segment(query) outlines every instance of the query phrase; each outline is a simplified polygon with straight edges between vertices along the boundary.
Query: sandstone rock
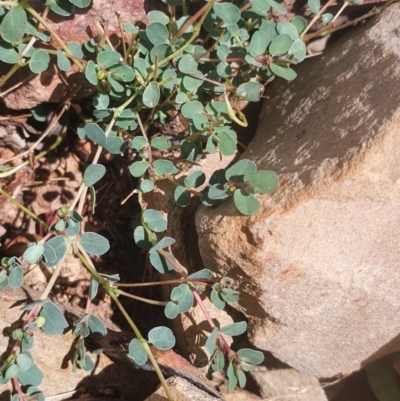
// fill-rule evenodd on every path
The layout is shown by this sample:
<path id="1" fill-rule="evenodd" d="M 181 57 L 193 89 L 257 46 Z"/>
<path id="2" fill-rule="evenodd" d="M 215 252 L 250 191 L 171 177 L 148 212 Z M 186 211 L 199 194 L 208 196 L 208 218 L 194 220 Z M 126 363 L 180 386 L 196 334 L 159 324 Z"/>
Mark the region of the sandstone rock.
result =
<path id="1" fill-rule="evenodd" d="M 168 226 L 166 235 L 175 239 L 177 243 L 172 246 L 173 254 L 187 270 L 189 274 L 204 268 L 202 263 L 197 244 L 197 236 L 193 216 L 200 203 L 199 199 L 193 196 L 190 206 L 184 208 L 178 207 L 173 197 L 174 191 L 176 186 L 167 180 L 158 183 L 153 193 L 146 194 L 145 199 L 150 207 L 162 211 L 168 219 Z M 183 356 L 189 360 L 197 367 L 202 368 L 205 373 L 208 368 L 208 361 L 209 357 L 205 352 L 204 347 L 207 337 L 212 331 L 199 306 L 195 306 L 189 312 L 170 321 L 173 330 L 176 337 L 178 346 Z M 176 179 L 182 179 L 194 171 L 201 170 L 206 174 L 206 184 L 215 170 L 225 168 L 232 162 L 234 156 L 225 157 L 217 154 L 208 155 L 186 171 L 180 174 Z M 234 319 L 223 311 L 216 309 L 206 297 L 204 303 L 212 318 L 222 326 L 233 323 Z M 163 298 L 169 300 L 173 286 L 162 286 Z M 170 280 L 172 275 L 161 275 L 160 280 Z M 204 189 L 201 187 L 196 190 Z"/>
<path id="2" fill-rule="evenodd" d="M 280 174 L 281 186 L 272 197 L 260 197 L 263 209 L 253 217 L 240 216 L 231 203 L 227 202 L 215 208 L 199 208 L 196 218 L 200 250 L 205 266 L 234 279 L 241 292 L 238 307 L 248 318 L 250 339 L 257 348 L 270 351 L 278 358 L 301 372 L 319 377 L 330 377 L 359 369 L 366 361 L 399 349 L 400 322 L 392 317 L 400 313 L 400 274 L 398 270 L 400 230 L 400 143 L 398 139 L 400 119 L 400 45 L 398 25 L 400 5 L 396 4 L 386 9 L 382 14 L 332 45 L 321 58 L 307 61 L 297 69 L 298 78 L 285 86 L 279 81 L 269 94 L 271 98 L 265 106 L 256 137 L 250 145 L 254 153 L 242 155 L 255 161 L 260 169 L 272 170 Z M 384 347 L 394 338 L 390 347 Z"/>
<path id="3" fill-rule="evenodd" d="M 119 12 L 121 22 L 141 23 L 147 22 L 146 13 L 156 7 L 153 1 L 136 0 L 127 2 L 123 0 L 93 0 L 89 7 L 81 9 L 77 8 L 74 14 L 68 18 L 49 12 L 48 23 L 66 44 L 72 41 L 82 44 L 100 33 L 93 23 L 97 20 L 103 25 L 113 45 L 118 45 L 120 33 L 116 12 Z M 54 65 L 46 71 L 35 76 L 27 83 L 6 95 L 3 99 L 8 108 L 18 110 L 31 108 L 41 103 L 48 102 L 58 103 L 64 100 L 68 93 L 81 85 L 83 86 L 73 98 L 80 99 L 88 96 L 93 89 L 84 76 L 75 69 L 72 73 L 61 73 Z M 17 72 L 5 89 L 26 78 L 30 71 L 26 68 Z M 11 66 L 7 65 L 0 70 L 0 75 L 4 75 Z M 39 12 L 44 6 L 37 1 L 35 7 Z M 57 50 L 61 46 L 53 40 L 52 44 Z M 161 3 L 164 11 L 167 5 Z M 67 80 L 68 85 L 64 84 Z"/>
<path id="4" fill-rule="evenodd" d="M 74 374 L 71 370 L 71 364 L 66 358 L 70 350 L 75 337 L 69 332 L 60 336 L 52 336 L 44 334 L 41 330 L 35 330 L 34 346 L 31 352 L 36 363 L 44 375 L 44 379 L 39 387 L 47 397 L 58 396 L 60 400 L 69 398 L 77 391 L 94 394 L 108 393 L 110 395 L 120 393 L 125 394 L 127 399 L 134 394 L 143 393 L 143 386 L 138 375 L 132 375 L 132 371 L 112 362 L 104 353 L 97 358 L 95 371 L 87 372 L 78 369 Z M 0 338 L 0 347 L 3 359 L 5 355 L 4 350 L 8 349 L 11 332 L 11 327 L 21 316 L 21 302 L 27 298 L 22 288 L 12 289 L 8 288 L 0 293 L 1 314 L 0 319 L 0 330 L 3 335 Z M 11 387 L 10 381 L 2 390 L 0 400 L 5 401 L 9 398 Z M 59 395 L 65 393 L 64 397 Z"/>
<path id="5" fill-rule="evenodd" d="M 195 386 L 191 384 L 180 376 L 174 376 L 166 380 L 169 388 L 173 397 L 174 397 L 174 401 L 216 401 L 220 399 L 212 396 Z M 164 388 L 161 385 L 158 390 L 148 397 L 145 401 L 168 401 Z"/>

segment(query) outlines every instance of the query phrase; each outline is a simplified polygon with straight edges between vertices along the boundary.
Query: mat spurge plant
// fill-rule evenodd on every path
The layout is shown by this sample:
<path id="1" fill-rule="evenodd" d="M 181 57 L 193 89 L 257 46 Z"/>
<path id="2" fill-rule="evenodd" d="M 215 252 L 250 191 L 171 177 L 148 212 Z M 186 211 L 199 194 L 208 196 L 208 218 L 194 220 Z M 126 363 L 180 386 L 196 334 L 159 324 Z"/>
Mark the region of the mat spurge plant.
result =
<path id="1" fill-rule="evenodd" d="M 162 326 L 153 328 L 145 338 L 118 299 L 123 295 L 163 307 L 165 315 L 169 320 L 188 312 L 197 302 L 210 326 L 211 333 L 205 344 L 214 371 L 225 369 L 231 390 L 246 383 L 245 373 L 263 361 L 263 353 L 249 349 L 232 350 L 225 337 L 243 334 L 247 327 L 245 321 L 218 328 L 212 320 L 199 294 L 207 293 L 215 307 L 222 309 L 229 303 L 236 303 L 240 296 L 227 277 L 216 277 L 208 268 L 189 275 L 170 250 L 176 240 L 164 235 L 168 223 L 161 211 L 148 207 L 142 195 L 152 192 L 159 181 L 168 179 L 175 187 L 174 198 L 178 206 L 188 206 L 193 196 L 199 196 L 203 204 L 211 207 L 231 198 L 240 213 L 251 216 L 261 208 L 258 197 L 273 193 L 279 185 L 275 172 L 259 170 L 252 160 L 240 160 L 227 169 L 215 171 L 208 182 L 202 171 L 176 176 L 209 154 L 234 155 L 239 141 L 231 123 L 247 126 L 245 115 L 231 104 L 233 98 L 253 102 L 260 101 L 266 85 L 276 77 L 291 80 L 297 76 L 292 67 L 306 58 L 305 34 L 310 26 L 301 15 L 285 21 L 286 8 L 274 0 L 255 0 L 232 3 L 213 0 L 206 2 L 167 0 L 168 12 L 152 11 L 147 14 L 148 26 L 139 29 L 133 21 L 121 21 L 117 12 L 116 17 L 121 28 L 118 45 L 113 45 L 99 22 L 93 21 L 100 33 L 84 43 L 65 43 L 45 20 L 49 10 L 63 16 L 72 16 L 76 9 L 88 7 L 91 0 L 40 0 L 43 6 L 41 13 L 26 0 L 16 1 L 0 1 L 0 61 L 11 66 L 0 80 L 0 87 L 4 87 L 18 69 L 24 68 L 37 75 L 53 64 L 66 73 L 75 65 L 95 90 L 88 107 L 75 106 L 80 124 L 73 127 L 81 138 L 92 142 L 97 147 L 90 164 L 84 171 L 82 183 L 72 202 L 58 209 L 54 219 L 49 225 L 0 188 L 0 193 L 43 226 L 47 232 L 41 240 L 28 246 L 22 257 L 3 258 L 0 273 L 0 288 L 22 286 L 24 279 L 23 265 L 43 265 L 52 275 L 40 299 L 23 307 L 24 315 L 12 334 L 12 349 L 0 368 L 0 382 L 4 384 L 11 380 L 15 391 L 12 400 L 43 400 L 44 396 L 39 390 L 42 374 L 31 355 L 35 331 L 39 329 L 50 335 L 62 334 L 68 325 L 63 313 L 49 297 L 67 254 L 75 254 L 91 274 L 86 312 L 73 323 L 74 344 L 73 369 L 91 370 L 94 366 L 86 339 L 104 336 L 107 330 L 103 322 L 89 310 L 100 286 L 119 308 L 136 336 L 129 344 L 129 355 L 139 366 L 150 360 L 170 400 L 172 396 L 148 344 L 165 351 L 175 346 L 175 337 L 170 329 Z M 164 302 L 141 298 L 124 291 L 123 286 L 137 287 L 142 284 L 120 282 L 119 275 L 99 274 L 92 259 L 106 253 L 110 247 L 109 240 L 95 232 L 82 232 L 85 210 L 95 213 L 96 185 L 108 171 L 99 161 L 102 154 L 120 155 L 129 150 L 132 158 L 126 168 L 137 184 L 135 191 L 142 209 L 141 222 L 134 230 L 133 238 L 137 246 L 148 251 L 150 264 L 161 274 L 178 273 L 181 278 L 168 281 L 176 284 L 170 295 L 170 300 Z M 322 19 L 325 34 L 335 17 L 322 13 L 319 2 L 310 0 L 309 7 L 315 20 Z M 11 176 L 20 168 L 8 166 L 6 160 L 0 171 L 0 178 Z M 184 121 L 179 131 L 171 134 L 168 124 L 178 116 Z M 60 137 L 53 146 L 40 153 L 40 158 L 62 142 Z M 32 115 L 39 120 L 43 117 L 33 109 Z M 50 47 L 50 39 L 57 47 Z M 96 354 L 102 350 L 91 348 Z"/>

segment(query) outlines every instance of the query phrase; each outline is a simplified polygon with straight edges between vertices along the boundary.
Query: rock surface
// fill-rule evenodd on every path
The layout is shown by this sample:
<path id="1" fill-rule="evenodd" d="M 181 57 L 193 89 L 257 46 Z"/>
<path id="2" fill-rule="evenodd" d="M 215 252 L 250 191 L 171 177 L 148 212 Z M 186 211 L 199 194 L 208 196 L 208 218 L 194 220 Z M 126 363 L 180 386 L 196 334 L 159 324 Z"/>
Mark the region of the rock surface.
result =
<path id="1" fill-rule="evenodd" d="M 113 395 L 128 399 L 134 394 L 140 399 L 140 394 L 144 398 L 151 390 L 144 395 L 143 377 L 122 365 L 114 363 L 104 354 L 100 355 L 96 361 L 96 367 L 93 372 L 87 372 L 79 369 L 73 374 L 71 370 L 71 364 L 66 357 L 70 352 L 74 337 L 70 331 L 60 336 L 50 336 L 37 329 L 34 339 L 34 346 L 31 352 L 35 362 L 43 373 L 44 378 L 39 388 L 48 397 L 61 400 L 66 399 L 75 394 L 84 393 L 94 395 Z M 11 330 L 11 325 L 18 321 L 22 313 L 20 309 L 27 298 L 22 288 L 12 290 L 8 288 L 0 293 L 1 314 L 0 319 L 0 349 L 2 350 L 1 363 L 6 355 L 5 351 L 9 345 Z M 1 388 L 0 401 L 10 400 L 11 382 Z"/>
<path id="2" fill-rule="evenodd" d="M 257 134 L 250 146 L 252 154 L 245 153 L 242 157 L 254 160 L 260 169 L 272 170 L 280 174 L 281 186 L 272 197 L 260 197 L 263 209 L 253 217 L 240 216 L 230 201 L 210 210 L 200 206 L 196 218 L 200 250 L 205 266 L 234 279 L 242 295 L 237 306 L 249 319 L 249 336 L 255 346 L 270 351 L 279 359 L 302 372 L 319 377 L 330 377 L 359 369 L 366 361 L 399 349 L 400 322 L 392 317 L 400 313 L 400 273 L 398 269 L 400 232 L 400 143 L 398 139 L 400 128 L 400 45 L 398 23 L 400 16 L 400 4 L 393 4 L 382 14 L 329 47 L 322 58 L 309 60 L 297 68 L 298 78 L 290 84 L 273 87 L 261 118 Z"/>
<path id="3" fill-rule="evenodd" d="M 157 8 L 153 0 L 148 1 L 138 0 L 126 2 L 125 0 L 93 0 L 91 5 L 86 8 L 76 8 L 75 13 L 69 17 L 60 16 L 52 12 L 49 13 L 48 20 L 49 24 L 66 44 L 72 41 L 82 44 L 100 33 L 94 24 L 96 20 L 102 24 L 114 46 L 119 44 L 120 29 L 116 15 L 118 10 L 122 25 L 128 22 L 142 24 L 147 22 L 146 13 Z M 74 96 L 74 99 L 82 99 L 94 92 L 92 87 L 81 73 L 75 68 L 68 73 L 60 72 L 53 64 L 48 70 L 38 75 L 33 75 L 29 82 L 14 90 L 3 98 L 7 107 L 15 110 L 28 109 L 45 102 L 61 103 L 74 89 L 82 86 Z M 25 68 L 17 72 L 4 89 L 6 89 L 27 78 L 30 72 Z M 10 68 L 10 65 L 0 64 L 0 75 L 4 75 Z M 42 11 L 44 7 L 39 1 L 34 6 L 38 11 Z M 51 43 L 57 50 L 61 47 L 53 38 Z M 161 3 L 165 11 L 166 5 Z"/>
<path id="4" fill-rule="evenodd" d="M 173 376 L 166 380 L 169 388 L 174 399 L 174 401 L 217 401 L 220 399 L 210 395 L 197 387 L 193 385 L 184 379 L 178 376 Z M 164 388 L 161 385 L 158 390 L 148 397 L 145 401 L 168 401 Z"/>

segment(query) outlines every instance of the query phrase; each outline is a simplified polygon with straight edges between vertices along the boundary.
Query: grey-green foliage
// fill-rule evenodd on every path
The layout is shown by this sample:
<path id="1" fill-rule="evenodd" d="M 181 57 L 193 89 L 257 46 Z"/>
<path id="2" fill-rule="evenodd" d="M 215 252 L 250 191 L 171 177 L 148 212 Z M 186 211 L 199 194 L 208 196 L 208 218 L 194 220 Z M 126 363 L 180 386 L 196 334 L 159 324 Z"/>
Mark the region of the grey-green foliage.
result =
<path id="1" fill-rule="evenodd" d="M 260 196 L 273 193 L 278 185 L 278 177 L 271 171 L 259 170 L 252 160 L 241 160 L 227 169 L 215 171 L 208 181 L 201 169 L 178 176 L 184 165 L 197 165 L 206 154 L 219 153 L 224 156 L 233 156 L 237 150 L 237 135 L 231 125 L 234 121 L 244 126 L 248 123 L 242 113 L 231 106 L 230 98 L 238 98 L 253 102 L 259 102 L 266 84 L 279 77 L 290 81 L 296 77 L 293 66 L 305 59 L 306 48 L 301 36 L 308 23 L 302 16 L 296 16 L 289 21 L 279 21 L 275 13 L 285 14 L 286 10 L 278 0 L 251 0 L 243 2 L 245 12 L 231 2 L 205 3 L 201 27 L 198 19 L 187 26 L 191 14 L 175 20 L 159 10 L 148 13 L 148 26 L 140 29 L 128 21 L 123 24 L 125 38 L 131 43 L 127 52 L 112 48 L 101 34 L 82 44 L 71 42 L 52 52 L 48 51 L 51 35 L 35 19 L 25 2 L 0 7 L 0 61 L 19 67 L 27 66 L 32 73 L 40 74 L 52 63 L 66 73 L 77 59 L 83 59 L 83 74 L 96 91 L 84 122 L 77 127 L 78 138 L 89 140 L 116 158 L 125 153 L 129 144 L 132 158 L 128 169 L 140 195 L 154 191 L 159 180 L 170 179 L 176 186 L 173 196 L 179 206 L 188 207 L 194 196 L 200 196 L 204 205 L 213 206 L 231 198 L 240 213 L 251 216 L 260 209 Z M 222 309 L 229 303 L 239 302 L 239 293 L 226 276 L 217 280 L 207 268 L 186 277 L 173 254 L 174 239 L 166 236 L 167 221 L 161 211 L 148 208 L 143 210 L 140 225 L 135 228 L 133 238 L 137 245 L 149 252 L 150 263 L 160 274 L 180 272 L 185 280 L 173 289 L 164 311 L 166 316 L 171 319 L 190 310 L 202 292 L 206 290 L 214 306 Z M 22 256 L 30 264 L 42 263 L 45 267 L 53 268 L 63 261 L 69 251 L 81 250 L 90 255 L 101 256 L 110 249 L 109 241 L 97 233 L 81 232 L 82 215 L 63 206 L 57 212 L 58 219 L 50 228 L 51 236 L 39 242 L 30 244 Z M 32 329 L 40 328 L 50 335 L 62 333 L 68 325 L 63 315 L 54 303 L 44 300 L 26 306 L 26 310 L 37 308 L 37 317 L 21 328 L 14 330 L 12 339 L 21 341 L 21 352 L 15 360 L 0 367 L 0 381 L 5 382 L 16 376 L 27 389 L 27 393 L 39 399 L 45 398 L 36 387 L 41 382 L 41 375 L 29 352 L 33 345 Z M 242 335 L 248 326 L 244 321 L 227 326 L 214 328 L 206 343 L 214 371 L 225 368 L 229 381 L 229 389 L 246 384 L 245 372 L 262 362 L 264 356 L 258 351 L 243 349 L 236 353 L 226 348 L 223 336 Z M 95 337 L 104 336 L 107 330 L 100 319 L 88 312 L 74 323 L 73 369 L 91 370 L 95 365 L 88 352 L 100 352 L 96 349 L 89 350 L 85 341 L 90 333 Z M 14 288 L 23 284 L 23 270 L 19 258 L 4 258 L 0 272 L 0 291 L 7 286 Z M 92 214 L 96 201 L 96 184 L 106 176 L 106 167 L 101 164 L 91 164 L 84 170 L 83 183 L 90 193 Z M 39 0 L 60 16 L 70 16 L 79 8 L 89 7 L 91 0 Z M 176 339 L 167 327 L 156 327 L 149 332 L 147 342 L 162 350 L 173 347 Z M 129 346 L 129 354 L 139 366 L 147 361 L 147 348 L 142 340 L 134 339 Z M 183 131 L 172 134 L 165 128 L 178 113 L 185 122 Z M 91 301 L 96 297 L 100 283 L 98 277 L 90 279 L 89 294 Z M 311 13 L 319 14 L 320 0 L 308 0 Z M 119 281 L 118 275 L 101 275 L 109 283 Z M 334 17 L 327 13 L 319 16 L 325 26 Z M 31 111 L 39 122 L 47 117 L 37 109 Z M 162 0 L 170 6 L 180 6 L 183 0 Z M 26 48 L 31 38 L 35 38 L 34 47 Z"/>

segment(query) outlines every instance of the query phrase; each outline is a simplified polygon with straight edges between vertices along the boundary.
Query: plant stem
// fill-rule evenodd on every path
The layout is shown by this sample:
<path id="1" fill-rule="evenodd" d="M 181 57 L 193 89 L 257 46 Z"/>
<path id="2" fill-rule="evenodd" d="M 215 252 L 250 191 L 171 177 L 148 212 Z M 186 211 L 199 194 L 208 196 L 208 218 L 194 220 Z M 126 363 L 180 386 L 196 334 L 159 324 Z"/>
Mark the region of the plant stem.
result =
<path id="1" fill-rule="evenodd" d="M 153 305 L 162 306 L 166 306 L 168 302 L 152 300 L 152 299 L 145 298 L 131 294 L 121 290 L 117 289 L 113 290 L 116 294 L 120 294 L 133 299 L 147 303 Z"/>
<path id="2" fill-rule="evenodd" d="M 152 364 L 160 382 L 162 385 L 167 395 L 169 401 L 175 401 L 172 395 L 164 377 L 156 360 L 155 359 L 147 342 L 143 337 L 137 327 L 132 320 L 122 305 L 114 292 L 111 288 L 106 288 L 108 295 L 112 298 L 134 332 L 137 338 L 140 342 Z"/>
<path id="3" fill-rule="evenodd" d="M 0 81 L 0 89 L 16 71 L 24 65 L 19 61 L 20 62 L 18 62 L 12 66 L 12 67 L 8 72 Z"/>
<path id="4" fill-rule="evenodd" d="M 14 204 L 21 210 L 42 225 L 48 229 L 49 227 L 45 222 L 24 206 L 14 199 L 6 192 L 0 186 L 0 195 L 2 195 L 6 198 L 12 203 Z"/>
<path id="5" fill-rule="evenodd" d="M 334 4 L 336 0 L 329 0 L 319 11 L 313 18 L 302 33 L 301 32 L 300 38 L 303 39 L 305 35 L 314 23 L 318 20 L 324 11 L 330 6 Z"/>
<path id="6" fill-rule="evenodd" d="M 71 56 L 73 56 L 72 52 L 70 50 L 63 40 L 60 37 L 51 27 L 43 17 L 38 13 L 28 4 L 27 0 L 21 0 L 21 4 L 24 9 L 28 12 L 39 22 L 47 29 L 56 40 L 65 52 L 67 54 Z M 84 70 L 84 68 L 80 62 L 74 59 L 72 59 L 74 63 L 79 69 L 82 73 Z"/>
<path id="7" fill-rule="evenodd" d="M 67 253 L 66 253 L 57 265 L 45 289 L 39 299 L 40 300 L 46 300 L 49 295 L 60 273 L 63 266 L 64 261 L 67 255 Z M 69 248 L 70 244 L 68 240 L 67 241 L 67 248 Z"/>

